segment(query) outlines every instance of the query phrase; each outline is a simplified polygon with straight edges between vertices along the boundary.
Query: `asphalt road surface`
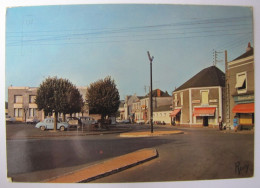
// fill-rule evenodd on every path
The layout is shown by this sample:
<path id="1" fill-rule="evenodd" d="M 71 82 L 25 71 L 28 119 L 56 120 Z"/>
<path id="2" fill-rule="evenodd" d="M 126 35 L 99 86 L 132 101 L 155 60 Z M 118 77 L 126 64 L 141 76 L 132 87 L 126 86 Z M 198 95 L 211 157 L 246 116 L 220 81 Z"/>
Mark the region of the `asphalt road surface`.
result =
<path id="1" fill-rule="evenodd" d="M 120 182 L 142 182 L 192 180 L 219 179 L 249 177 L 253 176 L 254 168 L 254 134 L 226 133 L 210 128 L 198 128 L 192 129 L 188 128 L 184 130 L 185 134 L 143 138 L 120 138 L 117 134 L 95 135 L 52 138 L 30 139 L 15 139 L 7 140 L 7 158 L 8 176 L 13 178 L 13 181 L 20 182 L 37 182 L 93 164 L 106 159 L 128 153 L 145 148 L 156 148 L 159 153 L 159 157 L 153 160 L 126 170 L 94 181 L 93 182 L 111 183 Z"/>

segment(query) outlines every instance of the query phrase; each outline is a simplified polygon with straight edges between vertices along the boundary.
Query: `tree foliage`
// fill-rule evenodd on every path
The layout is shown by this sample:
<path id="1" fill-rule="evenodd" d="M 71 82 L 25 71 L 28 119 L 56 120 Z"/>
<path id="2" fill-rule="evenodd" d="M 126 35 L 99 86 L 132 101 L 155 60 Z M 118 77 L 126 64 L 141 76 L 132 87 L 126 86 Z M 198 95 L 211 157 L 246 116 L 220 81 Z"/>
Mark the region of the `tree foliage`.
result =
<path id="1" fill-rule="evenodd" d="M 112 80 L 110 76 L 92 83 L 88 89 L 86 96 L 88 100 L 89 107 L 90 113 L 97 114 L 101 114 L 101 118 L 103 119 L 107 116 L 111 116 L 111 115 L 116 113 L 119 107 L 120 102 L 120 98 L 118 90 L 114 81 L 115 80 Z"/>
<path id="2" fill-rule="evenodd" d="M 57 119 L 57 114 L 59 113 L 63 113 L 63 114 L 80 112 L 81 108 L 83 105 L 83 100 L 78 90 L 69 80 L 55 77 L 48 77 L 46 80 L 41 83 L 39 88 L 37 91 L 37 93 L 35 101 L 37 105 L 39 110 L 43 110 L 47 113 L 54 113 L 55 115 L 55 124 L 54 128 L 56 131 Z"/>
<path id="3" fill-rule="evenodd" d="M 68 107 L 64 109 L 63 113 L 65 114 L 69 114 L 72 115 L 72 113 L 76 113 L 81 112 L 81 110 L 84 105 L 83 99 L 78 89 L 74 86 L 71 86 L 73 87 L 69 90 L 67 95 Z"/>

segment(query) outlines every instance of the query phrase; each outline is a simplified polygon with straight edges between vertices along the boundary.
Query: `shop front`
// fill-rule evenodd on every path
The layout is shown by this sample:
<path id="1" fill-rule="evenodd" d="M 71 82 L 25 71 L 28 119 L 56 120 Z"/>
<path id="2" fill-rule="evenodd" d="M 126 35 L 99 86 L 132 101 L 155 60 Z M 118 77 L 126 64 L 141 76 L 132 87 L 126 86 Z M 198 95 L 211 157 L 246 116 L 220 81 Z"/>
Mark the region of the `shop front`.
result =
<path id="1" fill-rule="evenodd" d="M 244 95 L 234 96 L 234 100 L 235 104 L 233 108 L 232 107 L 232 111 L 239 120 L 238 122 L 240 126 L 240 128 L 252 128 L 254 125 L 255 108 L 254 101 L 254 95 L 252 94 L 248 94 Z"/>
<path id="2" fill-rule="evenodd" d="M 195 109 L 194 107 L 193 116 L 194 116 L 196 120 L 196 124 L 202 124 L 204 126 L 209 126 L 210 124 L 214 124 L 215 120 L 215 115 L 216 107 L 196 107 Z"/>
<path id="3" fill-rule="evenodd" d="M 232 112 L 236 114 L 236 115 L 239 119 L 239 124 L 241 128 L 248 126 L 250 126 L 247 128 L 250 128 L 254 126 L 254 103 L 242 103 L 240 104 L 236 104 L 232 110 Z"/>
<path id="4" fill-rule="evenodd" d="M 174 125 L 179 125 L 180 123 L 180 121 L 181 117 L 180 119 L 181 113 L 180 114 L 181 110 L 182 109 L 176 109 L 172 111 L 170 115 L 171 119 L 171 124 Z"/>

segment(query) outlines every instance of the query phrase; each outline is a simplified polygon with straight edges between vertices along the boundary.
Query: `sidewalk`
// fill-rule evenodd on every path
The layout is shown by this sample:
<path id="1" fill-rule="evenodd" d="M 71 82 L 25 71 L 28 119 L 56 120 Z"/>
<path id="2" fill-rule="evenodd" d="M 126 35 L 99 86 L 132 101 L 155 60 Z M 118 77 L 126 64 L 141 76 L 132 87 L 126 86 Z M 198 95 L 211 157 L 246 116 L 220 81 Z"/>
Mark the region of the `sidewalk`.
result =
<path id="1" fill-rule="evenodd" d="M 14 127 L 16 126 L 9 127 L 7 132 L 6 137 L 7 140 L 16 139 L 26 139 L 45 138 L 66 137 L 83 136 L 94 135 L 113 134 L 131 131 L 132 130 L 130 127 L 112 126 L 107 130 L 105 129 L 89 129 L 85 128 L 82 130 L 81 128 L 77 129 L 76 128 L 67 130 L 68 131 L 61 131 L 57 130 L 57 131 L 50 130 L 42 131 L 36 128 L 32 125 L 24 125 Z"/>
<path id="2" fill-rule="evenodd" d="M 132 132 L 122 133 L 120 135 L 120 137 L 145 137 L 160 136 L 166 135 L 177 134 L 184 134 L 184 132 L 182 131 L 177 130 L 169 131 L 160 131 L 154 130 L 154 132 L 152 133 L 149 131 Z"/>
<path id="3" fill-rule="evenodd" d="M 91 181 L 102 177 L 107 176 L 112 174 L 140 164 L 158 157 L 158 154 L 156 149 L 143 149 L 128 154 L 113 158 L 91 166 L 72 172 L 43 182 L 48 183 L 83 183 Z"/>

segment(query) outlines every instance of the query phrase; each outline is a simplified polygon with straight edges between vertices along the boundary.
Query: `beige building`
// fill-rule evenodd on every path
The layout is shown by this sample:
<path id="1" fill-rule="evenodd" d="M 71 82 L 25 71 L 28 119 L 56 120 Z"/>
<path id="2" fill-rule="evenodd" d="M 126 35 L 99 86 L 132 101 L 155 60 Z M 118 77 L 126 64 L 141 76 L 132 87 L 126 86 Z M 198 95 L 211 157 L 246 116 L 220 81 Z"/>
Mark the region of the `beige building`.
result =
<path id="1" fill-rule="evenodd" d="M 35 87 L 16 87 L 10 86 L 8 89 L 8 115 L 15 118 L 17 122 L 18 121 L 25 121 L 25 119 L 36 119 L 40 120 L 40 121 L 44 119 L 44 115 L 43 111 L 38 111 L 37 109 L 37 105 L 35 104 L 35 100 L 37 92 L 37 88 Z"/>
<path id="2" fill-rule="evenodd" d="M 44 119 L 45 115 L 43 111 L 38 111 L 37 106 L 36 102 L 35 104 L 35 100 L 37 93 L 37 87 L 15 87 L 12 86 L 8 87 L 8 115 L 15 118 L 16 121 L 24 121 L 28 119 L 35 119 L 40 121 Z M 85 102 L 86 100 L 86 95 L 87 87 L 78 87 L 78 89 L 84 100 Z M 78 116 L 83 116 L 81 115 L 88 116 L 89 114 L 89 110 L 87 104 L 85 104 L 85 107 L 83 112 L 75 115 Z"/>
<path id="3" fill-rule="evenodd" d="M 254 50 L 249 43 L 245 53 L 228 63 L 226 73 L 228 77 L 228 98 L 229 105 L 228 103 L 229 108 L 227 112 L 227 124 L 233 129 L 233 120 L 236 114 L 239 119 L 239 125 L 246 127 L 254 126 L 254 98 L 255 100 L 254 93 L 254 84 L 255 86 L 254 77 Z"/>
<path id="4" fill-rule="evenodd" d="M 171 108 L 171 104 L 167 105 L 166 105 L 155 108 L 153 112 L 153 118 L 154 124 L 165 124 L 170 125 L 171 123 L 171 117 L 170 115 L 172 111 Z"/>
<path id="5" fill-rule="evenodd" d="M 148 123 L 150 120 L 150 99 L 149 94 L 143 97 L 140 97 L 133 102 L 132 113 L 133 115 L 134 113 L 134 118 L 135 122 L 141 122 Z M 162 106 L 169 105 L 172 103 L 172 97 L 166 92 L 164 92 L 159 89 L 155 89 L 152 93 L 153 95 L 152 100 L 153 98 L 153 110 L 154 110 Z"/>
<path id="6" fill-rule="evenodd" d="M 225 74 L 219 69 L 215 65 L 210 67 L 206 68 L 201 71 L 175 90 L 173 93 L 173 110 L 171 114 L 172 120 L 172 124 L 186 126 L 200 127 L 205 126 L 210 126 L 214 127 L 218 125 L 219 117 L 223 118 L 223 101 L 225 81 Z"/>

